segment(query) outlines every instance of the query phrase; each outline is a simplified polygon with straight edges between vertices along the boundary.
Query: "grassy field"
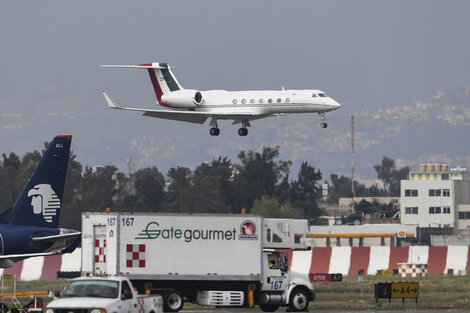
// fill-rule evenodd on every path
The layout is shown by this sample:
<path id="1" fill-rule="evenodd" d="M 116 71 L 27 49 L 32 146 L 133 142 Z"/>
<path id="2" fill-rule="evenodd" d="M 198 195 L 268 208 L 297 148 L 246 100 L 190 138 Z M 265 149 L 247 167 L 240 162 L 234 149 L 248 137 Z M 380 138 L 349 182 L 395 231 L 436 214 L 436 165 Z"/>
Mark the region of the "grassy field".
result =
<path id="1" fill-rule="evenodd" d="M 317 294 L 317 298 L 315 302 L 311 304 L 311 308 L 340 309 L 375 309 L 379 308 L 386 309 L 390 308 L 395 309 L 399 309 L 403 307 L 402 299 L 392 299 L 389 305 L 388 299 L 379 299 L 377 304 L 374 293 L 374 284 L 381 282 L 419 282 L 419 298 L 416 305 L 415 299 L 405 299 L 405 307 L 409 309 L 429 310 L 438 309 L 470 309 L 470 276 L 456 276 L 434 275 L 416 278 L 402 278 L 396 275 L 387 277 L 377 276 L 363 276 L 363 282 L 358 282 L 358 276 L 349 276 L 343 277 L 343 282 L 323 282 L 314 284 Z"/>
<path id="2" fill-rule="evenodd" d="M 405 307 L 408 309 L 431 310 L 436 309 L 470 309 L 470 276 L 455 276 L 434 275 L 421 278 L 402 278 L 398 276 L 380 277 L 382 276 L 363 276 L 363 282 L 358 282 L 358 276 L 344 276 L 342 282 L 318 282 L 314 283 L 317 294 L 317 300 L 309 305 L 312 310 L 316 308 L 329 309 L 351 309 L 356 310 L 379 309 L 401 309 L 403 306 L 401 299 L 392 299 L 390 305 L 388 299 L 379 299 L 377 304 L 374 295 L 374 284 L 380 282 L 398 282 L 402 281 L 415 282 L 419 282 L 420 294 L 417 305 L 414 299 L 405 299 Z M 34 281 L 28 282 L 16 281 L 16 292 L 35 291 L 41 291 L 46 290 L 51 291 L 62 290 L 68 281 L 64 279 L 51 281 Z M 9 280 L 5 280 L 3 284 L 4 288 L 4 292 L 13 292 L 13 281 Z M 30 301 L 29 297 L 18 299 L 24 304 Z M 8 306 L 12 306 L 11 301 L 6 301 Z M 46 303 L 51 300 L 48 298 L 44 298 Z"/>

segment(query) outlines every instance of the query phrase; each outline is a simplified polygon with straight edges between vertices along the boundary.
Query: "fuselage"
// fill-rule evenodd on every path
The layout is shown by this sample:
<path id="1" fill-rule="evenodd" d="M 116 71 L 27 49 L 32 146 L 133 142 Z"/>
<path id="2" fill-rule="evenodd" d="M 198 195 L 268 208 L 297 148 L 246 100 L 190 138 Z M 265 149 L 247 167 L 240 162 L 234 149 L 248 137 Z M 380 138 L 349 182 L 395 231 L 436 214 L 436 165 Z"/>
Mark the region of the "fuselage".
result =
<path id="1" fill-rule="evenodd" d="M 27 253 L 38 253 L 46 251 L 52 244 L 51 242 L 43 243 L 34 242 L 32 238 L 51 236 L 57 235 L 60 233 L 60 229 L 56 228 L 49 228 L 33 226 L 17 225 L 0 225 L 0 255 L 22 254 Z"/>
<path id="2" fill-rule="evenodd" d="M 239 113 L 252 113 L 255 115 L 266 115 L 296 113 L 310 113 L 315 112 L 322 113 L 338 109 L 341 105 L 333 99 L 320 90 L 265 90 L 243 91 L 234 91 L 216 90 L 200 91 L 189 89 L 183 89 L 163 95 L 161 100 L 161 104 L 179 110 L 183 109 L 203 112 L 222 113 L 233 112 L 234 114 Z M 200 103 L 194 102 L 194 96 L 198 91 L 202 97 Z M 186 99 L 188 105 L 183 105 Z"/>

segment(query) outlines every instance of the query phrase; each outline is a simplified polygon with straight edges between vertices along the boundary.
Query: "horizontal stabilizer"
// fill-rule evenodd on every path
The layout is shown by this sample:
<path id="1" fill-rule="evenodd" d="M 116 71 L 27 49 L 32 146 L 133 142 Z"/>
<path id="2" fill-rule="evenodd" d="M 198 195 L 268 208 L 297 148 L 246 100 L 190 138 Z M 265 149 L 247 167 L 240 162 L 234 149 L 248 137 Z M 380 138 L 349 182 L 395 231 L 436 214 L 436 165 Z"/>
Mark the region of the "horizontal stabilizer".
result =
<path id="1" fill-rule="evenodd" d="M 145 65 L 101 65 L 101 67 L 108 68 L 128 68 L 145 69 L 165 69 L 167 68 L 157 65 L 147 64 Z M 160 64 L 158 63 L 153 63 L 156 64 Z"/>
<path id="2" fill-rule="evenodd" d="M 81 232 L 74 232 L 70 233 L 62 234 L 49 236 L 39 237 L 33 237 L 31 240 L 34 242 L 44 243 L 49 242 L 53 242 L 59 240 L 74 238 L 78 236 L 80 236 Z"/>

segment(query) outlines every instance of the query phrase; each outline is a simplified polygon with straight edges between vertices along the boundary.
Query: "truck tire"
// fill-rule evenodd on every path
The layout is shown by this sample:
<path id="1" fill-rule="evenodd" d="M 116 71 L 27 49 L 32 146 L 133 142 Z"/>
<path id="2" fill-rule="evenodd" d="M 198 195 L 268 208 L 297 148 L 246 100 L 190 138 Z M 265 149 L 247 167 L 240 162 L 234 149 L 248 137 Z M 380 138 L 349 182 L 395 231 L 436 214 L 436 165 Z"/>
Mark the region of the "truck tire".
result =
<path id="1" fill-rule="evenodd" d="M 297 312 L 308 311 L 309 299 L 306 292 L 303 289 L 297 288 L 292 291 L 292 292 L 290 296 L 289 305 L 290 311 L 295 312 Z"/>
<path id="2" fill-rule="evenodd" d="M 164 312 L 178 312 L 182 309 L 184 304 L 184 300 L 182 295 L 179 291 L 175 290 L 172 290 L 168 291 L 163 294 L 164 302 Z"/>
<path id="3" fill-rule="evenodd" d="M 8 306 L 4 303 L 0 303 L 0 313 L 7 313 L 8 311 Z"/>
<path id="4" fill-rule="evenodd" d="M 260 304 L 260 307 L 263 312 L 274 312 L 278 309 L 279 305 L 269 304 Z"/>

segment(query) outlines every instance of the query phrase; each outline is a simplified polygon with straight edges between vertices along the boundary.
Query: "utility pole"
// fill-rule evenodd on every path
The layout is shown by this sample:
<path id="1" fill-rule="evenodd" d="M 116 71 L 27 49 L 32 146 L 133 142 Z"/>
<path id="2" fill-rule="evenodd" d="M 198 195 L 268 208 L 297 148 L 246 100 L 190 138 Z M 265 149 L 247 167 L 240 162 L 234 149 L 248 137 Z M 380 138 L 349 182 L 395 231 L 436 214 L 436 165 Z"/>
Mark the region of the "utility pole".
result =
<path id="1" fill-rule="evenodd" d="M 355 165 L 354 146 L 354 115 L 352 115 L 351 118 L 351 138 L 352 158 L 352 168 L 351 181 L 352 187 L 351 185 L 352 195 L 352 205 L 354 205 L 355 197 L 354 175 L 355 173 Z"/>

